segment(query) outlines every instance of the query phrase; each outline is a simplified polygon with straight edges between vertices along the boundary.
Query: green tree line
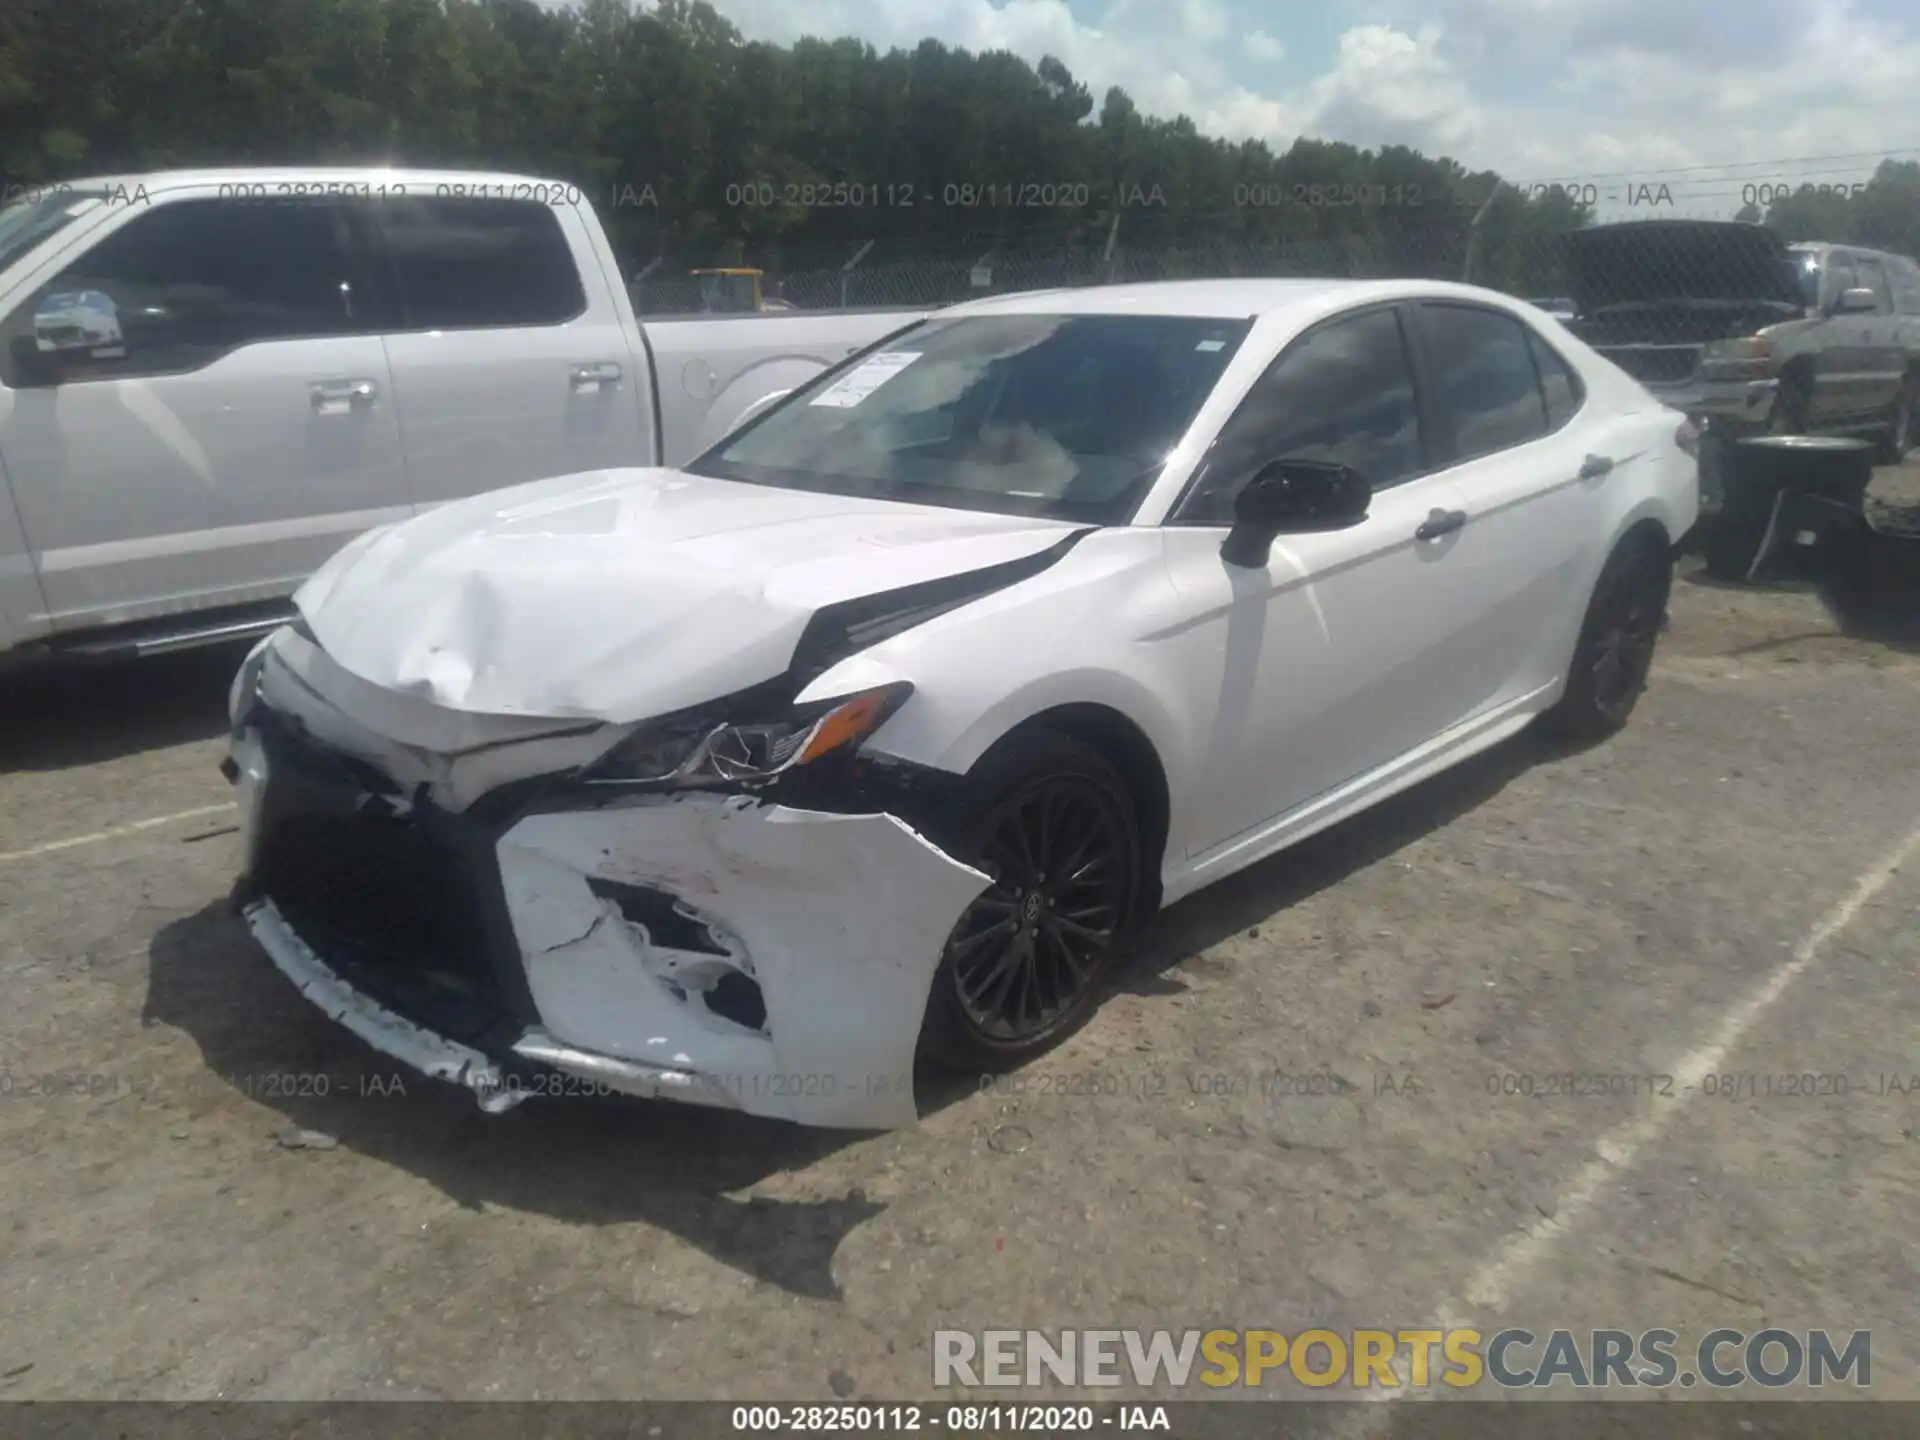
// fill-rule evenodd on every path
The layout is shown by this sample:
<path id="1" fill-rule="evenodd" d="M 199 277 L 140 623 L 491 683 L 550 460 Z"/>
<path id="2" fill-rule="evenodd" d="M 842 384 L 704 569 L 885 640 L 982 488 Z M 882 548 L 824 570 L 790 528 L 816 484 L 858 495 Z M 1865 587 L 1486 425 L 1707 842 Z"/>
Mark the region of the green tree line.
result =
<path id="1" fill-rule="evenodd" d="M 1737 218 L 1763 222 L 1791 241 L 1822 241 L 1851 244 L 1920 257 L 1920 161 L 1883 160 L 1868 181 L 1841 184 L 1817 183 L 1754 187 L 1758 194 L 1742 210 Z M 1764 197 L 1768 202 L 1763 209 L 1758 200 Z M 1789 192 L 1782 195 L 1770 193 L 1775 189 Z"/>
<path id="2" fill-rule="evenodd" d="M 933 40 L 884 53 L 853 39 L 752 42 L 702 0 L 590 0 L 553 11 L 526 0 L 7 0 L 0 18 L 0 183 L 13 190 L 84 175 L 201 165 L 375 162 L 529 172 L 578 184 L 608 223 L 624 265 L 752 263 L 782 270 L 836 265 L 871 240 L 873 259 L 1050 250 L 1098 252 L 1115 234 L 1130 252 L 1278 247 L 1362 256 L 1368 272 L 1459 277 L 1472 243 L 1476 279 L 1528 293 L 1561 293 L 1555 234 L 1592 218 L 1564 194 L 1523 195 L 1489 172 L 1396 146 L 1372 150 L 1304 137 L 1286 149 L 1204 136 L 1189 118 L 1150 119 L 1117 87 L 1097 98 L 1059 62 L 953 49 Z"/>

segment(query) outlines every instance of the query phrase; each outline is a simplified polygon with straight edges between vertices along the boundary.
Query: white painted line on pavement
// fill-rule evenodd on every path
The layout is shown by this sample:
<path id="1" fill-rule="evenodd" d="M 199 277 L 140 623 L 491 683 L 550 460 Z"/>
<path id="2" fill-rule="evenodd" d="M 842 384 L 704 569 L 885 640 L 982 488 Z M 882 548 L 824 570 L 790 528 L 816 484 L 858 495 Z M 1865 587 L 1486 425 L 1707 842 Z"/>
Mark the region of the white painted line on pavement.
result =
<path id="1" fill-rule="evenodd" d="M 1556 1201 L 1553 1218 L 1543 1218 L 1516 1236 L 1472 1273 L 1462 1291 L 1466 1307 L 1497 1309 L 1506 1305 L 1525 1278 L 1574 1227 L 1612 1181 L 1630 1168 L 1698 1089 L 1705 1077 L 1720 1070 L 1741 1039 L 1891 880 L 1920 843 L 1918 824 L 1857 879 L 1851 891 L 1817 920 L 1783 963 L 1755 990 L 1722 1017 L 1704 1042 L 1659 1072 L 1673 1075 L 1675 1091 L 1609 1131 L 1594 1145 L 1598 1157 L 1584 1165 Z M 1355 1438 L 1379 1434 L 1390 1421 L 1392 1406 L 1384 1403 L 1345 1433 Z M 1443 1329 L 1464 1327 L 1460 1303 L 1443 1305 L 1436 1323 Z M 1370 1392 L 1367 1398 L 1385 1403 L 1412 1397 L 1416 1392 L 1404 1386 Z"/>
<path id="2" fill-rule="evenodd" d="M 230 801 L 222 804 L 199 807 L 167 815 L 137 821 L 103 830 L 13 851 L 0 852 L 0 864 L 5 864 L 105 841 L 186 820 L 220 814 L 233 814 L 234 804 Z"/>

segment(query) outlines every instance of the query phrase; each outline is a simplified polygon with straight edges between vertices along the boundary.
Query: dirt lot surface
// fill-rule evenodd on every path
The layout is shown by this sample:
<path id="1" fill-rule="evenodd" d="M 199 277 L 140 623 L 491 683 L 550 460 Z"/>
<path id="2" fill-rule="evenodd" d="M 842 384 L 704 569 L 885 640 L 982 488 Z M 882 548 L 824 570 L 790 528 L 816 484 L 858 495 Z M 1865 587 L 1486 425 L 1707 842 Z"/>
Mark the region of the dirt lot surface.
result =
<path id="1" fill-rule="evenodd" d="M 1844 634 L 1810 592 L 1720 589 L 1683 575 L 1649 694 L 1623 736 L 1579 754 L 1519 741 L 1172 909 L 1158 921 L 1125 985 L 1070 1045 L 992 1094 L 963 1085 L 912 1131 L 853 1138 L 641 1102 L 531 1103 L 498 1119 L 383 1059 L 330 1025 L 278 977 L 223 906 L 237 858 L 219 759 L 229 653 L 9 686 L 0 721 L 0 1398 L 894 1398 L 929 1395 L 935 1328 L 1482 1325 L 1872 1329 L 1875 1394 L 1920 1398 L 1920 1094 L 1887 1093 L 1920 1074 L 1920 646 Z M 1618 1092 L 1547 1097 L 1545 1076 L 1675 1077 L 1664 1099 Z M 1274 1077 L 1342 1076 L 1344 1093 L 1296 1095 Z M 1829 1077 L 1812 1097 L 1781 1095 L 1788 1076 Z M 1920 482 L 1893 476 L 1883 493 L 1920 506 Z M 101 1077 L 78 1095 L 38 1077 Z"/>

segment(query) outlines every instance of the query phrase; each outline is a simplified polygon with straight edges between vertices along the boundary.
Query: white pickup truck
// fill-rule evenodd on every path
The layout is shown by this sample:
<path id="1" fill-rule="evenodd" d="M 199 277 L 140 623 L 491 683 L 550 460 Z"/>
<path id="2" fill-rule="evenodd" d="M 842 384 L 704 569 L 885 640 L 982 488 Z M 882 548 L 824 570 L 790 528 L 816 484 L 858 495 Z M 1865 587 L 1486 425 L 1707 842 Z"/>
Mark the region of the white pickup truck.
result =
<path id="1" fill-rule="evenodd" d="M 0 660 L 149 653 L 265 633 L 283 620 L 295 587 L 353 535 L 453 499 L 560 473 L 683 462 L 706 449 L 762 404 L 921 317 L 923 310 L 769 314 L 637 322 L 604 228 L 575 186 L 506 174 L 344 168 L 173 172 L 69 182 L 21 198 L 0 212 Z"/>

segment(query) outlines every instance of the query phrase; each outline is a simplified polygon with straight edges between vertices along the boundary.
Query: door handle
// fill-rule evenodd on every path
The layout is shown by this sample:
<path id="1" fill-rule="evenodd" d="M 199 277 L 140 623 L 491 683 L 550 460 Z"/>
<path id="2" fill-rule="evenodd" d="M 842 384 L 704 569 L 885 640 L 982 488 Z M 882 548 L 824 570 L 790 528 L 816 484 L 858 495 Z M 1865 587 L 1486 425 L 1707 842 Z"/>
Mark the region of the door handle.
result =
<path id="1" fill-rule="evenodd" d="M 1578 472 L 1578 479 L 1583 480 L 1598 478 L 1609 474 L 1615 468 L 1615 461 L 1610 457 L 1590 453 L 1583 461 Z"/>
<path id="2" fill-rule="evenodd" d="M 1457 510 L 1449 511 L 1435 508 L 1416 530 L 1415 537 L 1418 541 L 1430 541 L 1458 531 L 1463 527 L 1468 518 L 1466 512 Z"/>
<path id="3" fill-rule="evenodd" d="M 600 362 L 573 366 L 569 372 L 570 383 L 575 392 L 618 385 L 624 373 L 620 364 L 612 362 Z"/>
<path id="4" fill-rule="evenodd" d="M 370 404 L 377 395 L 377 387 L 372 380 L 361 379 L 314 382 L 310 388 L 313 409 L 320 414 L 346 414 L 358 405 Z"/>

